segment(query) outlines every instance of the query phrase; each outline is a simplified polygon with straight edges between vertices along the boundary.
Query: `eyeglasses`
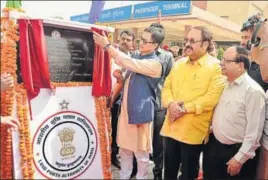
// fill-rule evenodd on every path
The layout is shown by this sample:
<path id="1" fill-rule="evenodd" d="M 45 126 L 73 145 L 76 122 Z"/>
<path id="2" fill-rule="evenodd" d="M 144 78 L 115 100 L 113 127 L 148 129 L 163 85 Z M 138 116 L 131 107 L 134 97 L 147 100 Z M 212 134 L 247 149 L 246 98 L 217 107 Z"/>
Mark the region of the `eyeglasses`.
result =
<path id="1" fill-rule="evenodd" d="M 192 45 L 199 42 L 203 42 L 203 40 L 199 40 L 195 41 L 194 39 L 186 39 L 188 38 L 184 39 L 184 44 L 185 46 L 188 42 Z"/>
<path id="2" fill-rule="evenodd" d="M 234 60 L 229 60 L 224 58 L 223 57 L 221 61 L 224 63 L 229 63 L 233 62 L 238 63 L 238 62 Z"/>
<path id="3" fill-rule="evenodd" d="M 154 42 L 150 42 L 145 39 L 142 37 L 141 36 L 141 41 L 143 44 L 152 43 L 156 43 Z"/>

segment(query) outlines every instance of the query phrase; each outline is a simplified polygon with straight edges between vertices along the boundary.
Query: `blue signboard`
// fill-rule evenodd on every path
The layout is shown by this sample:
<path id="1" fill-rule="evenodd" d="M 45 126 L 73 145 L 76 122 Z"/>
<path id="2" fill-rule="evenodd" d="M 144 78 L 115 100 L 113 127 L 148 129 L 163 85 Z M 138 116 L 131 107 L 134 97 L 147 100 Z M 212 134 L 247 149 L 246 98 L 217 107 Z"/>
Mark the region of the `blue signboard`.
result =
<path id="1" fill-rule="evenodd" d="M 131 18 L 132 12 L 132 5 L 128 6 L 126 6 L 118 8 L 103 10 L 99 17 L 98 22 L 110 22 L 119 21 L 128 20 Z M 73 21 L 79 22 L 88 23 L 89 14 L 87 13 L 85 14 L 78 15 L 72 16 L 71 15 L 70 20 Z"/>
<path id="2" fill-rule="evenodd" d="M 90 14 L 87 13 L 83 14 L 72 16 L 70 18 L 71 21 L 80 22 L 85 23 L 89 23 L 89 15 Z"/>
<path id="3" fill-rule="evenodd" d="M 134 5 L 134 19 L 144 18 L 157 17 L 159 13 L 160 10 L 161 12 L 161 16 L 177 15 L 181 15 L 190 14 L 191 8 L 191 1 L 189 0 L 185 0 L 187 1 L 158 1 Z"/>
<path id="4" fill-rule="evenodd" d="M 111 9 L 105 10 L 102 12 L 100 16 L 98 21 L 101 22 L 111 22 L 118 21 L 129 20 L 131 18 L 132 12 L 132 5 L 128 6 L 126 6 L 118 8 Z"/>

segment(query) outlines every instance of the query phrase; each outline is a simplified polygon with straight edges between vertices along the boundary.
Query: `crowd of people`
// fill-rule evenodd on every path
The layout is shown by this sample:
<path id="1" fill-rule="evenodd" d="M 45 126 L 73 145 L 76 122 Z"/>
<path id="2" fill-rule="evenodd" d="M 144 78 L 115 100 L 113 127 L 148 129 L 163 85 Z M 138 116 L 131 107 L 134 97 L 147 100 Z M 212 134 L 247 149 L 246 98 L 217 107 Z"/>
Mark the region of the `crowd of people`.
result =
<path id="1" fill-rule="evenodd" d="M 134 176 L 138 179 L 144 179 L 148 177 L 149 164 L 150 158 L 154 163 L 153 173 L 155 179 L 177 179 L 180 173 L 179 179 L 196 179 L 201 168 L 203 169 L 203 179 L 268 179 L 268 82 L 268 22 L 255 16 L 249 18 L 243 25 L 241 32 L 241 46 L 232 46 L 226 49 L 221 60 L 216 59 L 216 45 L 213 41 L 213 33 L 204 26 L 193 26 L 185 36 L 184 45 L 181 57 L 160 47 L 165 37 L 165 28 L 160 24 L 154 23 L 144 30 L 140 38 L 139 50 L 135 51 L 131 50 L 136 37 L 131 31 L 125 30 L 120 33 L 119 47 L 114 47 L 105 35 L 96 33 L 93 35 L 95 43 L 102 47 L 104 51 L 108 51 L 112 59 L 112 74 L 113 78 L 111 95 L 108 104 L 111 109 L 112 121 L 112 152 L 111 157 L 113 165 L 120 169 L 120 179 L 128 179 Z M 12 76 L 8 74 L 1 74 L 1 93 L 15 86 Z M 19 122 L 14 117 L 1 117 L 1 125 L 7 125 L 12 128 L 18 128 Z M 202 166 L 199 162 L 201 153 L 203 153 Z M 257 43 L 251 41 L 256 34 Z M 260 25 L 256 32 L 256 24 Z"/>
<path id="2" fill-rule="evenodd" d="M 103 34 L 94 33 L 94 42 L 105 49 L 112 57 L 113 88 L 109 104 L 111 108 L 113 137 L 112 148 L 112 164 L 120 169 L 120 179 L 128 179 L 134 176 L 138 179 L 146 179 L 148 175 L 150 158 L 154 163 L 153 173 L 155 179 L 196 179 L 200 170 L 203 169 L 203 179 L 268 179 L 268 114 L 267 110 L 268 86 L 268 22 L 256 16 L 251 16 L 243 25 L 241 29 L 241 45 L 228 47 L 219 61 L 217 57 L 216 44 L 213 40 L 213 34 L 208 28 L 201 26 L 192 27 L 185 36 L 184 45 L 181 57 L 166 47 L 160 46 L 165 38 L 165 28 L 160 24 L 154 23 L 144 30 L 140 38 L 139 49 L 133 52 L 132 47 L 135 37 L 131 31 L 125 30 L 120 33 L 119 47 L 115 48 Z M 252 41 L 255 31 L 257 43 Z M 202 164 L 200 164 L 200 156 L 203 152 Z M 258 31 L 256 29 L 256 24 L 260 24 Z"/>

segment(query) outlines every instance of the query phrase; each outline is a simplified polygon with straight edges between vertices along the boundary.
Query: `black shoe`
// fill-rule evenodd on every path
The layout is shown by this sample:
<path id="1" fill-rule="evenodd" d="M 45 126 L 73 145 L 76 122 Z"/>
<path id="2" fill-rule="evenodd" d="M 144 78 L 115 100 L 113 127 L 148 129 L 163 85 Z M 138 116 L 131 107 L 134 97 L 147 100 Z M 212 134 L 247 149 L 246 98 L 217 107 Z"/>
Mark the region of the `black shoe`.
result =
<path id="1" fill-rule="evenodd" d="M 131 174 L 130 179 L 137 175 L 137 170 L 135 171 L 134 169 Z"/>
<path id="2" fill-rule="evenodd" d="M 158 176 L 154 176 L 154 180 L 162 180 L 162 175 L 156 175 Z"/>
<path id="3" fill-rule="evenodd" d="M 121 169 L 121 164 L 119 160 L 117 159 L 119 158 L 112 158 L 112 166 L 113 164 L 116 168 Z"/>
<path id="4" fill-rule="evenodd" d="M 130 178 L 130 179 L 137 175 L 137 165 L 134 165 L 133 168 Z"/>
<path id="5" fill-rule="evenodd" d="M 153 155 L 151 153 L 149 156 L 149 160 L 152 161 L 153 161 Z"/>

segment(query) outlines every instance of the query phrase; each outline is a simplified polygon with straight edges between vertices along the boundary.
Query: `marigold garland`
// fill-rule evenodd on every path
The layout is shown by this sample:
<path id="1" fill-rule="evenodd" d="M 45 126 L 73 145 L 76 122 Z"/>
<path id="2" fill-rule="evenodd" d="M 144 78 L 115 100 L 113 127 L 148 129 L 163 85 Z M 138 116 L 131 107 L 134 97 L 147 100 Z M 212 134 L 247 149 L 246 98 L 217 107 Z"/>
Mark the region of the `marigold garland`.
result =
<path id="1" fill-rule="evenodd" d="M 111 165 L 111 161 L 110 157 L 111 153 L 111 138 L 110 109 L 106 107 L 107 101 L 107 97 L 96 97 L 95 100 L 96 112 L 97 124 L 98 128 L 98 132 L 108 132 L 108 134 L 104 133 L 99 133 L 100 148 L 101 152 L 102 161 L 103 173 L 104 179 L 112 179 Z"/>
<path id="2" fill-rule="evenodd" d="M 16 58 L 17 60 L 16 41 L 18 40 L 18 36 L 17 27 L 13 21 L 5 17 L 1 17 L 1 35 L 3 35 L 3 38 L 1 38 L 1 73 L 9 73 L 14 77 L 15 83 L 17 79 L 16 74 Z M 5 126 L 1 126 L 1 160 L 0 175 L 0 179 L 13 179 L 12 169 L 13 171 L 13 165 L 12 142 L 12 136 Z M 15 93 L 14 88 L 1 93 L 1 116 L 11 116 L 15 113 L 13 112 L 15 99 Z"/>
<path id="3" fill-rule="evenodd" d="M 14 23 L 16 22 L 7 16 L 5 17 L 1 17 L 1 36 L 2 34 L 1 43 L 1 73 L 8 73 L 12 75 L 14 79 L 16 90 L 16 92 L 14 88 L 1 93 L 1 116 L 10 116 L 14 115 L 14 104 L 16 100 L 17 117 L 18 117 L 20 123 L 20 127 L 19 131 L 20 135 L 20 143 L 19 147 L 21 156 L 21 162 L 22 174 L 24 179 L 33 179 L 33 174 L 34 174 L 32 162 L 31 144 L 29 122 L 29 113 L 27 96 L 25 88 L 21 85 L 16 85 L 17 79 L 16 71 L 17 69 L 17 48 L 16 41 L 20 40 L 19 39 L 18 32 L 18 26 Z M 5 126 L 1 126 L 1 158 L 0 179 L 13 179 L 13 165 L 12 142 L 12 138 L 11 134 Z M 3 12 L 8 12 L 15 9 L 6 8 Z"/>
<path id="4" fill-rule="evenodd" d="M 17 113 L 18 118 L 20 122 L 20 130 L 19 128 L 20 136 L 20 146 L 19 144 L 21 159 L 21 163 L 20 163 L 22 171 L 23 177 L 25 179 L 33 179 L 34 174 L 34 170 L 32 162 L 33 162 L 32 147 L 30 131 L 29 123 L 30 123 L 28 99 L 26 90 L 22 83 L 21 85 L 17 85 L 16 90 Z"/>
<path id="5" fill-rule="evenodd" d="M 51 82 L 52 89 L 55 89 L 57 87 L 71 87 L 86 86 L 92 86 L 92 83 L 90 82 L 69 82 L 63 83 Z"/>
<path id="6" fill-rule="evenodd" d="M 1 159 L 1 163 L 0 178 L 3 179 L 12 179 L 12 170 L 13 164 L 12 166 L 13 161 L 12 144 L 12 139 L 11 132 L 7 130 L 7 128 L 6 127 L 1 125 Z M 5 138 L 5 141 L 2 141 L 2 138 Z"/>
<path id="7" fill-rule="evenodd" d="M 6 7 L 1 11 L 4 12 L 9 13 L 11 11 L 16 11 L 24 13 L 25 11 L 23 9 L 19 8 L 16 8 Z"/>

